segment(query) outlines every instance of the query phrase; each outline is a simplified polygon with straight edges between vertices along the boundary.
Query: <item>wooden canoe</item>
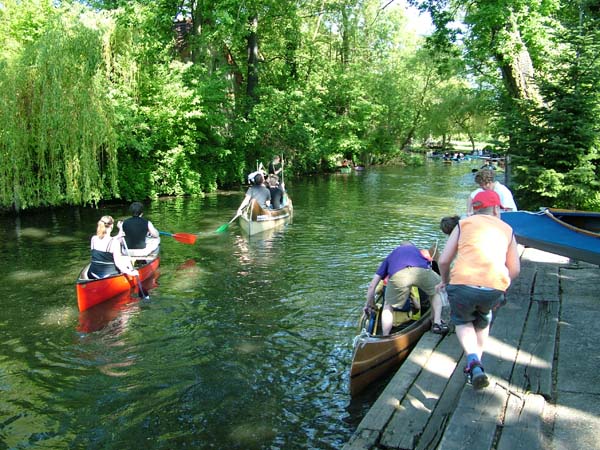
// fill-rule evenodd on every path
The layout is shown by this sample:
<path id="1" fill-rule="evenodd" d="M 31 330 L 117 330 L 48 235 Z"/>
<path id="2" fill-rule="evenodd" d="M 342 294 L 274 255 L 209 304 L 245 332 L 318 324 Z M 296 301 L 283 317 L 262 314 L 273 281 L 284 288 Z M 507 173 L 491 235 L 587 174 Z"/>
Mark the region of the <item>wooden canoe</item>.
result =
<path id="1" fill-rule="evenodd" d="M 539 212 L 529 212 L 525 211 L 507 212 L 502 213 L 502 220 L 511 225 L 518 243 L 525 246 L 539 249 L 543 251 L 594 264 L 600 264 L 600 212 L 593 212 L 547 208 Z"/>
<path id="2" fill-rule="evenodd" d="M 352 396 L 356 396 L 366 389 L 372 383 L 388 374 L 399 367 L 422 336 L 431 327 L 430 310 L 427 301 L 422 301 L 421 305 L 424 309 L 419 319 L 408 322 L 398 329 L 394 328 L 389 336 L 384 336 L 367 332 L 367 319 L 364 314 L 360 324 L 361 334 L 355 337 L 352 361 L 350 372 L 350 392 Z"/>
<path id="3" fill-rule="evenodd" d="M 87 264 L 80 273 L 76 283 L 76 289 L 78 305 L 80 311 L 84 311 L 98 304 L 126 293 L 138 293 L 139 290 L 136 278 L 125 274 L 117 274 L 101 279 L 91 279 L 87 276 L 90 264 Z M 144 260 L 138 259 L 136 266 L 142 283 L 153 275 L 158 270 L 160 259 L 157 253 Z"/>
<path id="4" fill-rule="evenodd" d="M 285 206 L 279 209 L 274 210 L 261 208 L 259 204 L 253 199 L 248 207 L 243 212 L 239 219 L 240 227 L 250 236 L 269 230 L 273 229 L 291 220 L 293 213 L 293 207 L 291 199 L 286 194 L 285 199 Z"/>

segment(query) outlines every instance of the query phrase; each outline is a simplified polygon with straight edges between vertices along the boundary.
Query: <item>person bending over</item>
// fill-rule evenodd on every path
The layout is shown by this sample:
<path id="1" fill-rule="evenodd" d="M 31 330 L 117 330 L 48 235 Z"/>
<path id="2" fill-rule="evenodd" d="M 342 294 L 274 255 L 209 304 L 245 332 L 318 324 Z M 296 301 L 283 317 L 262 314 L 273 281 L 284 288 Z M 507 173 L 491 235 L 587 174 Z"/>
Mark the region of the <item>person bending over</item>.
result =
<path id="1" fill-rule="evenodd" d="M 409 295 L 412 286 L 416 286 L 429 296 L 433 315 L 433 322 L 432 331 L 439 334 L 448 332 L 448 326 L 441 321 L 442 306 L 440 294 L 435 290 L 440 281 L 440 277 L 431 268 L 430 262 L 417 247 L 410 242 L 404 242 L 386 257 L 380 265 L 369 286 L 367 293 L 367 301 L 365 307 L 365 312 L 370 313 L 375 309 L 375 291 L 379 282 L 389 276 L 384 297 L 384 304 L 381 319 L 383 335 L 389 335 L 393 325 L 393 306 L 398 305 L 404 305 Z"/>

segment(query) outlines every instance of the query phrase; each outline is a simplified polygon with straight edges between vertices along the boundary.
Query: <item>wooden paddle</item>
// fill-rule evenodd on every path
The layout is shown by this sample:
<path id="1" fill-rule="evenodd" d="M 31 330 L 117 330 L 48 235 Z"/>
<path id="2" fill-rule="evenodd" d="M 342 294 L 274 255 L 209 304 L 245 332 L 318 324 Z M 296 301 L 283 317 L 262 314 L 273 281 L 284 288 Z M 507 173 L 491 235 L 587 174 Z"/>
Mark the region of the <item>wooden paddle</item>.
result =
<path id="1" fill-rule="evenodd" d="M 215 230 L 215 233 L 222 233 L 226 231 L 231 223 L 235 221 L 240 215 L 241 217 L 241 212 L 238 212 L 229 222 L 223 225 L 222 225 Z"/>
<path id="2" fill-rule="evenodd" d="M 179 242 L 192 245 L 195 244 L 197 237 L 196 235 L 188 233 L 171 233 L 163 231 L 159 231 L 159 234 L 168 236 L 172 237 Z"/>

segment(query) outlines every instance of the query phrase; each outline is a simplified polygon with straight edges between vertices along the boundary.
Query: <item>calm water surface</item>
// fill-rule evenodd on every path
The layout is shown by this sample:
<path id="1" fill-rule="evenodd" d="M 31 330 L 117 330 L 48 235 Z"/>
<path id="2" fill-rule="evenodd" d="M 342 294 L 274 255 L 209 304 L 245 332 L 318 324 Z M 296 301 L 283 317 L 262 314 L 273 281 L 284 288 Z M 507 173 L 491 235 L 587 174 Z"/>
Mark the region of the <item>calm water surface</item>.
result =
<path id="1" fill-rule="evenodd" d="M 445 166 L 436 162 L 420 168 L 379 168 L 351 174 L 310 177 L 287 183 L 295 208 L 293 223 L 274 233 L 247 238 L 235 224 L 223 235 L 213 231 L 233 216 L 244 191 L 219 193 L 202 199 L 161 199 L 146 205 L 146 215 L 161 231 L 201 233 L 194 247 L 163 237 L 160 276 L 148 302 L 127 297 L 79 314 L 73 281 L 89 258 L 89 239 L 100 216 L 108 213 L 117 219 L 127 217 L 127 204 L 98 208 L 74 208 L 23 214 L 20 218 L 0 217 L 0 335 L 0 448 L 78 448 L 101 449 L 149 448 L 242 449 L 336 449 L 347 441 L 381 388 L 377 387 L 351 402 L 347 387 L 352 342 L 368 284 L 381 259 L 404 239 L 425 247 L 443 237 L 438 226 L 441 216 L 464 212 L 467 193 L 474 188 L 470 163 Z"/>

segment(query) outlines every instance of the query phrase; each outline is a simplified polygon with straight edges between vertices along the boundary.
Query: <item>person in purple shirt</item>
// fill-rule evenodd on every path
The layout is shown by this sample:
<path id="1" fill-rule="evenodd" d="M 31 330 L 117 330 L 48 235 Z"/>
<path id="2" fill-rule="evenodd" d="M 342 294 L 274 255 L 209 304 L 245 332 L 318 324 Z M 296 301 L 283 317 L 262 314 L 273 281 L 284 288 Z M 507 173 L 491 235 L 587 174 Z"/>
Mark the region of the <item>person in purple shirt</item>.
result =
<path id="1" fill-rule="evenodd" d="M 384 304 L 381 319 L 383 336 L 390 334 L 393 323 L 393 306 L 403 306 L 408 298 L 412 286 L 416 286 L 429 296 L 432 308 L 433 322 L 432 329 L 433 333 L 444 334 L 448 332 L 448 325 L 441 320 L 442 304 L 440 295 L 436 290 L 436 286 L 441 280 L 440 276 L 431 269 L 431 260 L 425 257 L 421 251 L 410 242 L 403 242 L 388 255 L 380 265 L 369 286 L 367 293 L 367 301 L 365 307 L 365 312 L 370 313 L 375 307 L 375 294 L 376 288 L 380 281 L 388 278 L 384 299 Z"/>

